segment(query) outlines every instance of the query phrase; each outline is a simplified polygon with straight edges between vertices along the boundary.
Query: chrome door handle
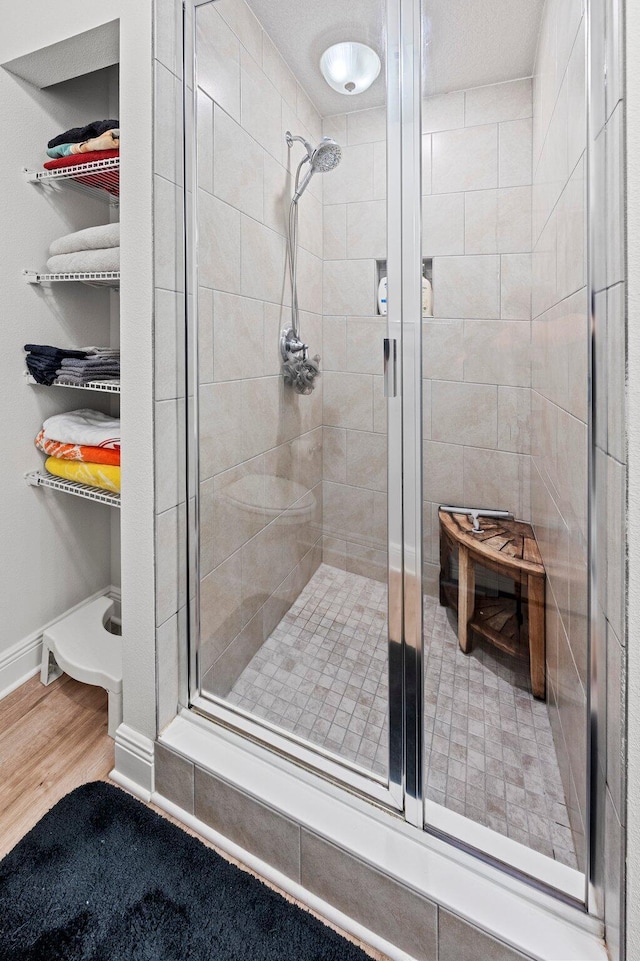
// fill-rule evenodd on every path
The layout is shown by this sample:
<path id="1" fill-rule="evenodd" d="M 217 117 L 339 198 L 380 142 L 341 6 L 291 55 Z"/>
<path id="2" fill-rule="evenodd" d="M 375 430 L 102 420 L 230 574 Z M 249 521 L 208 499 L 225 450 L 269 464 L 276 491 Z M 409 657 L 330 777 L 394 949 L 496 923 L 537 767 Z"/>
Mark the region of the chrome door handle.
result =
<path id="1" fill-rule="evenodd" d="M 397 397 L 397 340 L 394 338 L 384 338 L 383 343 L 384 384 L 384 397 Z"/>

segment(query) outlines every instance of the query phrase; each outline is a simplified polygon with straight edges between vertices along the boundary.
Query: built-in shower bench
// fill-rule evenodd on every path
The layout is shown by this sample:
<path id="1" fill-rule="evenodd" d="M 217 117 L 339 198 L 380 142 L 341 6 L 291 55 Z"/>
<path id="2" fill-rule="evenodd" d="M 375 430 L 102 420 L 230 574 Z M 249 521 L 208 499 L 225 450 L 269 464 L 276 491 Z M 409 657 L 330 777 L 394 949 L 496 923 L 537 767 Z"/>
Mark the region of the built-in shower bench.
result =
<path id="1" fill-rule="evenodd" d="M 528 655 L 532 690 L 535 697 L 545 698 L 545 570 L 532 527 L 525 522 L 484 517 L 480 518 L 479 530 L 474 528 L 474 520 L 469 514 L 440 511 L 440 603 L 458 610 L 458 644 L 464 653 L 470 653 L 473 632 L 485 637 L 489 642 L 510 655 L 519 656 Z M 515 581 L 515 598 L 476 595 L 475 564 Z M 457 590 L 451 578 L 451 559 L 455 547 L 458 551 L 459 567 Z"/>

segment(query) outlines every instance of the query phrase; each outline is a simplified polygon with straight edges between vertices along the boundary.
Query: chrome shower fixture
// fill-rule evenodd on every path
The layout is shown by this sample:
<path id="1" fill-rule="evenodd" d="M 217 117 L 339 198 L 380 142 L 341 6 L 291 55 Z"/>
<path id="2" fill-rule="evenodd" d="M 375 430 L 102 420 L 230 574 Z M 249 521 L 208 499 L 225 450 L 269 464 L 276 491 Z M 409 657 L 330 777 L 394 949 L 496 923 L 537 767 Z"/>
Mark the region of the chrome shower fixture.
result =
<path id="1" fill-rule="evenodd" d="M 313 176 L 316 172 L 325 173 L 335 169 L 340 162 L 342 155 L 342 149 L 336 141 L 325 136 L 315 148 L 302 136 L 293 135 L 287 130 L 286 135 L 286 142 L 290 148 L 296 141 L 303 144 L 307 152 L 307 156 L 303 158 L 298 167 L 296 175 L 296 183 L 293 203 L 297 203 L 304 192 Z M 303 181 L 299 183 L 300 172 L 305 163 L 309 163 L 310 167 Z"/>
<path id="2" fill-rule="evenodd" d="M 296 171 L 293 196 L 290 204 L 287 242 L 289 268 L 292 294 L 291 317 L 291 326 L 281 332 L 280 349 L 283 360 L 282 372 L 286 384 L 301 394 L 310 394 L 314 388 L 314 382 L 320 373 L 320 356 L 309 358 L 307 345 L 302 341 L 300 333 L 297 282 L 298 238 L 298 202 L 316 172 L 324 173 L 333 170 L 340 162 L 342 154 L 341 147 L 331 138 L 325 136 L 315 148 L 304 138 L 286 131 L 286 141 L 290 149 L 296 141 L 302 143 L 307 153 L 299 163 Z M 309 168 L 304 178 L 300 184 L 300 175 L 304 164 L 309 164 Z"/>

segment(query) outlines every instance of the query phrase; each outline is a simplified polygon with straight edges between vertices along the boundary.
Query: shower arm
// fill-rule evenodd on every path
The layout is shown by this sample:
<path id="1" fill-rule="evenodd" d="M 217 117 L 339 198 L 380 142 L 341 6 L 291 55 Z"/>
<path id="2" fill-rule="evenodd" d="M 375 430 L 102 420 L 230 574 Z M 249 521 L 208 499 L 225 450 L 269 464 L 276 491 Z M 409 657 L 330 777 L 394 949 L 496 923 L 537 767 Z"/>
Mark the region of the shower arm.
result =
<path id="1" fill-rule="evenodd" d="M 303 144 L 307 152 L 307 157 L 301 162 L 307 161 L 311 161 L 313 154 L 313 149 L 310 143 L 304 138 L 298 135 L 293 135 L 287 130 L 286 137 L 286 141 L 289 148 L 291 148 L 294 142 L 299 142 Z"/>

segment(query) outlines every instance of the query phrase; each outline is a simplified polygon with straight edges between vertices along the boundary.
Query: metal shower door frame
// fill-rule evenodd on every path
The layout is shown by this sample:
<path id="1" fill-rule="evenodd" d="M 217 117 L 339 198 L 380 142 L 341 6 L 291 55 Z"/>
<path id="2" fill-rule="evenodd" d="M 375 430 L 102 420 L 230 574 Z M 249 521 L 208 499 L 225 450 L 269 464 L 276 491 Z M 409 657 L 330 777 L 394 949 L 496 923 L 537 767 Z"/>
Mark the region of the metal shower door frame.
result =
<path id="1" fill-rule="evenodd" d="M 307 742 L 210 695 L 202 695 L 200 680 L 200 539 L 198 333 L 197 111 L 196 9 L 217 0 L 184 0 L 184 56 L 185 248 L 187 390 L 186 419 L 187 457 L 188 619 L 189 676 L 187 704 L 190 709 L 335 782 L 405 816 L 410 823 L 422 828 L 422 693 L 421 508 L 421 379 L 419 351 L 421 304 L 420 213 L 412 199 L 420 194 L 420 43 L 414 46 L 415 26 L 420 37 L 420 0 L 386 0 L 387 44 L 387 180 L 389 304 L 387 337 L 397 345 L 399 390 L 388 398 L 388 591 L 389 615 L 389 764 L 387 780 L 364 771 Z M 404 394 L 405 385 L 411 385 L 409 407 Z M 416 436 L 419 448 L 407 451 Z M 407 523 L 406 504 L 412 504 Z M 412 632 L 407 643 L 406 624 Z M 405 129 L 409 117 L 411 130 Z"/>

